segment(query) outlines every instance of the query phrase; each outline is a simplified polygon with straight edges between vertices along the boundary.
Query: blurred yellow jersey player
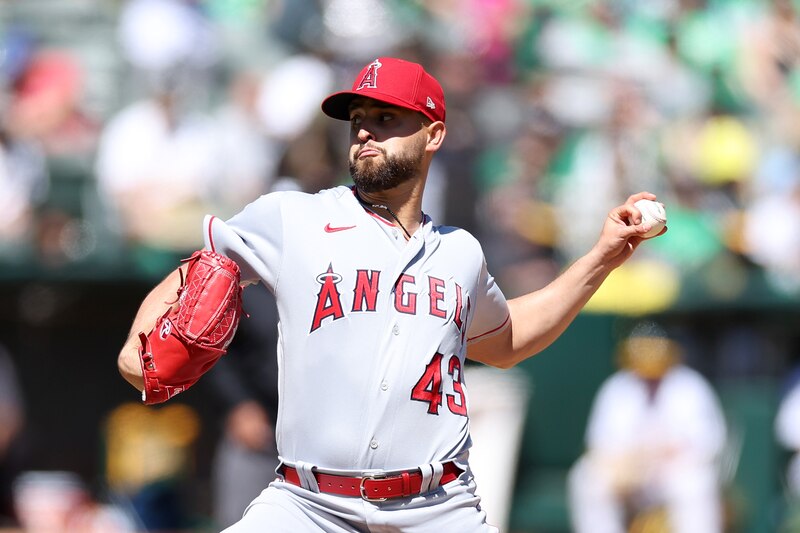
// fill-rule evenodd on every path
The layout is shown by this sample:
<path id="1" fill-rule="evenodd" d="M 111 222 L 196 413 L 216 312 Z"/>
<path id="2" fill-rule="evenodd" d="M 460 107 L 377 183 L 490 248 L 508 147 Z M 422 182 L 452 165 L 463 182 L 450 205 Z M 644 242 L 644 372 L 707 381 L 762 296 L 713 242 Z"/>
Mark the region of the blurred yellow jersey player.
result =
<path id="1" fill-rule="evenodd" d="M 669 531 L 685 533 L 718 533 L 724 530 L 718 460 L 726 441 L 726 423 L 715 392 L 703 376 L 683 363 L 681 346 L 656 324 L 645 323 L 637 326 L 629 336 L 620 343 L 617 355 L 620 369 L 604 382 L 597 393 L 589 417 L 586 434 L 586 451 L 571 469 L 568 482 L 571 516 L 576 533 L 621 533 L 635 529 L 652 532 Z"/>

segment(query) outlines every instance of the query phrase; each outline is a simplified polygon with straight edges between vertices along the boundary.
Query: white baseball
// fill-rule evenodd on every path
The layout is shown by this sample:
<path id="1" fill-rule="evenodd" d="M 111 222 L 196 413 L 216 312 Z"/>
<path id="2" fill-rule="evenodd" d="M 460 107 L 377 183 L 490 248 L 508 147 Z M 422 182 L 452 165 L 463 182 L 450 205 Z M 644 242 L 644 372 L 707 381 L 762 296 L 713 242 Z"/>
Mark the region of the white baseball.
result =
<path id="1" fill-rule="evenodd" d="M 634 205 L 638 208 L 642 216 L 642 223 L 650 225 L 651 229 L 646 233 L 640 236 L 644 238 L 649 238 L 658 235 L 666 225 L 667 219 L 665 208 L 661 203 L 649 200 L 643 199 L 637 201 Z M 632 219 L 629 223 L 633 224 Z"/>

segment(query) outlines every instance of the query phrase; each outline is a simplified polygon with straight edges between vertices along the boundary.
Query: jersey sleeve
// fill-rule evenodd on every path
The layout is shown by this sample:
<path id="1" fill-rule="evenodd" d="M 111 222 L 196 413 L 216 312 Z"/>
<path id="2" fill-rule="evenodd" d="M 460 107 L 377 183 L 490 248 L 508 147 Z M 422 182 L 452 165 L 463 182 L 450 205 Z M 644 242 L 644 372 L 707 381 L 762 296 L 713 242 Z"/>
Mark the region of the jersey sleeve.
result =
<path id="1" fill-rule="evenodd" d="M 510 315 L 506 298 L 488 270 L 485 258 L 483 258 L 477 288 L 475 312 L 468 330 L 467 337 L 468 342 L 481 340 L 499 332 L 509 323 Z"/>
<path id="2" fill-rule="evenodd" d="M 226 221 L 221 220 L 211 215 L 207 215 L 204 220 L 204 235 L 206 248 L 231 258 L 240 266 L 243 283 L 254 283 L 262 281 L 270 288 L 274 290 L 280 273 L 283 242 L 282 202 L 285 193 L 277 192 L 265 195 L 246 206 L 243 210 Z"/>

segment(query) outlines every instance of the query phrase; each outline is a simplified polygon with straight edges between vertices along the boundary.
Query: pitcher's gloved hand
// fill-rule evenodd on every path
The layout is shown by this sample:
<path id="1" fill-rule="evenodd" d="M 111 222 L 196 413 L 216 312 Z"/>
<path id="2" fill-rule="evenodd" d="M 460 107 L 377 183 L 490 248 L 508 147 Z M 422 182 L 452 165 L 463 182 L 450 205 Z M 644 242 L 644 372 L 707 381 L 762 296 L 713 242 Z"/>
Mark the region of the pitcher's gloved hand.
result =
<path id="1" fill-rule="evenodd" d="M 147 404 L 161 403 L 188 389 L 224 355 L 236 331 L 242 312 L 240 273 L 238 265 L 229 258 L 208 250 L 196 251 L 190 258 L 182 260 L 189 266 L 177 294 L 177 303 L 158 319 L 149 334 L 139 333 L 141 344 L 139 352 L 144 377 L 143 401 Z"/>

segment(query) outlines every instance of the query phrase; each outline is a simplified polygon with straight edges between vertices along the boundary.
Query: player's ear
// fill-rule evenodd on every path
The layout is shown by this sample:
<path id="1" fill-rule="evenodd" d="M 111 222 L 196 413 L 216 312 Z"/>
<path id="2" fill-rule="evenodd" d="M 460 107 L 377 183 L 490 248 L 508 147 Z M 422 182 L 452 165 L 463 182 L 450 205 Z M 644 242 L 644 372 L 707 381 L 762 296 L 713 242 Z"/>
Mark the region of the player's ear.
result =
<path id="1" fill-rule="evenodd" d="M 427 143 L 427 149 L 430 151 L 437 151 L 440 149 L 446 135 L 446 127 L 443 121 L 435 121 L 425 127 L 427 131 L 428 142 Z"/>

